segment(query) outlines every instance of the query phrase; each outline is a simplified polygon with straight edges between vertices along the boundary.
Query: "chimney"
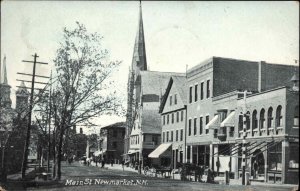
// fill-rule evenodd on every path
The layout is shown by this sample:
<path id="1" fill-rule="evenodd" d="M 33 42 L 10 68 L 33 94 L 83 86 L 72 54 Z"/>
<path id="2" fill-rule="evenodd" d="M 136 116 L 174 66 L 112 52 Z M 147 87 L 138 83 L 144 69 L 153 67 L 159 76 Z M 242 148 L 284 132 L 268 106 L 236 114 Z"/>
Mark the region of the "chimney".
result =
<path id="1" fill-rule="evenodd" d="M 258 92 L 261 92 L 265 90 L 266 88 L 266 63 L 265 61 L 262 61 L 258 62 Z"/>

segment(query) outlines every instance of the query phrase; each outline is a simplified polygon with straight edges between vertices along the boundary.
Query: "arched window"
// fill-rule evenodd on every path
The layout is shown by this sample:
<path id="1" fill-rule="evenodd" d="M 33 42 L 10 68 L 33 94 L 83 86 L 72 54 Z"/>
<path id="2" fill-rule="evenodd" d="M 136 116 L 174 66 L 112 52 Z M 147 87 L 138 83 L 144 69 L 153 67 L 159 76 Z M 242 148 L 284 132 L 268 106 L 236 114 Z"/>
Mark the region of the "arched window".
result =
<path id="1" fill-rule="evenodd" d="M 251 112 L 247 111 L 246 116 L 246 129 L 249 130 L 250 130 L 250 113 Z"/>
<path id="2" fill-rule="evenodd" d="M 255 128 L 256 130 L 258 126 L 257 121 L 257 112 L 255 109 L 252 114 L 252 127 L 253 131 Z"/>
<path id="3" fill-rule="evenodd" d="M 273 109 L 271 106 L 268 110 L 268 116 L 267 127 L 268 129 L 272 127 L 273 117 Z"/>
<path id="4" fill-rule="evenodd" d="M 282 126 L 282 107 L 283 106 L 279 105 L 276 110 L 276 127 L 278 127 Z"/>
<path id="5" fill-rule="evenodd" d="M 265 111 L 263 108 L 260 112 L 260 129 L 264 129 L 265 115 Z"/>
<path id="6" fill-rule="evenodd" d="M 295 108 L 294 113 L 294 127 L 299 127 L 299 106 L 298 104 Z"/>

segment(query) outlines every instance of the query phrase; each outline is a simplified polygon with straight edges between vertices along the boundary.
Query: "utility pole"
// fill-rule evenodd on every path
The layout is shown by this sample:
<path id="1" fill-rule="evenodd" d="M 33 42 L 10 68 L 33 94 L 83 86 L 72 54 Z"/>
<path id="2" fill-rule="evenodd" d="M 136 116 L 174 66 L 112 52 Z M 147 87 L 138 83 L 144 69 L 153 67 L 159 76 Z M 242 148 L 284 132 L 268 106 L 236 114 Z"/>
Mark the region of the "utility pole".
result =
<path id="1" fill-rule="evenodd" d="M 27 129 L 25 142 L 23 159 L 21 172 L 22 174 L 22 180 L 23 178 L 24 180 L 26 171 L 28 154 L 28 149 L 30 141 L 31 120 L 32 115 L 33 103 L 33 97 L 35 80 L 36 74 L 35 75 L 36 69 L 36 64 L 49 64 L 47 63 L 41 62 L 37 62 L 37 59 L 39 56 L 38 57 L 36 53 L 33 55 L 32 56 L 34 57 L 34 61 L 29 61 L 23 60 L 22 62 L 34 63 L 33 64 L 33 69 L 31 85 L 31 92 L 30 99 L 29 112 Z"/>
<path id="2" fill-rule="evenodd" d="M 246 130 L 247 132 L 247 117 L 250 117 L 246 115 L 248 114 L 247 113 L 246 100 L 247 94 L 252 94 L 252 92 L 248 92 L 246 89 L 244 92 L 238 92 L 238 94 L 243 94 L 243 98 L 244 102 L 243 107 L 243 123 L 242 146 L 242 185 L 246 185 L 247 184 L 245 180 L 246 169 L 247 159 L 247 143 L 246 139 L 247 135 Z"/>

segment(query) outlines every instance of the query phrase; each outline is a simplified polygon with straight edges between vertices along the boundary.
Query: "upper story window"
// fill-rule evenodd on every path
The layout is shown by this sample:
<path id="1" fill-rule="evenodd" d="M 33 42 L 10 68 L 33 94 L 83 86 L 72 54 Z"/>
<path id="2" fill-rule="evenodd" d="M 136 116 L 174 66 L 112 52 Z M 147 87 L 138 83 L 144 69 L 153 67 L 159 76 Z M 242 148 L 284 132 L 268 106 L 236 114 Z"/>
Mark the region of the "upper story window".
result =
<path id="1" fill-rule="evenodd" d="M 200 89 L 200 99 L 203 100 L 204 96 L 204 82 L 201 82 Z"/>
<path id="2" fill-rule="evenodd" d="M 165 132 L 163 132 L 162 135 L 162 141 L 164 144 L 165 140 Z"/>
<path id="3" fill-rule="evenodd" d="M 209 122 L 209 115 L 207 115 L 206 118 L 206 126 Z M 210 133 L 209 132 L 209 129 L 206 129 L 206 134 Z"/>
<path id="4" fill-rule="evenodd" d="M 183 121 L 184 117 L 184 111 L 181 111 L 181 121 Z"/>
<path id="5" fill-rule="evenodd" d="M 163 115 L 163 125 L 165 125 L 165 115 Z"/>
<path id="6" fill-rule="evenodd" d="M 172 113 L 172 125 L 174 122 L 174 113 Z"/>
<path id="7" fill-rule="evenodd" d="M 256 130 L 258 126 L 257 121 L 258 123 L 257 118 L 257 112 L 255 109 L 252 114 L 252 127 L 253 131 L 255 128 Z"/>
<path id="8" fill-rule="evenodd" d="M 250 130 L 250 114 L 249 110 L 246 114 L 246 129 L 249 130 Z"/>
<path id="9" fill-rule="evenodd" d="M 166 138 L 166 142 L 169 142 L 169 131 L 167 131 Z"/>
<path id="10" fill-rule="evenodd" d="M 191 131 L 192 119 L 189 119 L 189 125 L 188 123 L 189 127 L 188 135 L 191 136 Z"/>
<path id="11" fill-rule="evenodd" d="M 239 116 L 238 126 L 238 130 L 241 131 L 243 130 L 243 116 L 241 113 Z"/>
<path id="12" fill-rule="evenodd" d="M 194 91 L 195 95 L 195 99 L 194 97 L 195 101 L 195 103 L 198 99 L 198 84 L 196 84 L 195 87 Z"/>
<path id="13" fill-rule="evenodd" d="M 183 129 L 181 129 L 180 132 L 180 141 L 183 141 Z"/>
<path id="14" fill-rule="evenodd" d="M 177 94 L 175 94 L 174 97 L 174 104 L 177 105 Z"/>
<path id="15" fill-rule="evenodd" d="M 171 136 L 170 141 L 173 142 L 173 131 L 171 131 Z"/>
<path id="16" fill-rule="evenodd" d="M 207 92 L 206 93 L 208 99 L 210 96 L 210 80 L 207 80 L 207 86 L 206 84 L 207 88 Z"/>
<path id="17" fill-rule="evenodd" d="M 179 122 L 179 112 L 177 110 L 176 115 L 176 122 Z"/>
<path id="18" fill-rule="evenodd" d="M 265 110 L 263 109 L 261 109 L 260 114 L 260 122 L 259 126 L 260 124 L 260 129 L 264 129 L 265 123 Z"/>
<path id="19" fill-rule="evenodd" d="M 268 122 L 267 120 L 268 124 L 267 122 L 267 128 L 271 128 L 272 127 L 273 117 L 273 109 L 271 106 L 268 110 Z"/>
<path id="20" fill-rule="evenodd" d="M 199 130 L 200 136 L 203 132 L 203 117 L 200 117 L 199 122 Z"/>
<path id="21" fill-rule="evenodd" d="M 294 113 L 294 127 L 299 127 L 299 106 L 298 104 L 295 108 Z"/>
<path id="22" fill-rule="evenodd" d="M 176 139 L 175 141 L 178 141 L 178 130 L 176 130 L 175 140 Z"/>
<path id="23" fill-rule="evenodd" d="M 172 96 L 169 97 L 170 103 L 170 107 L 172 104 Z"/>
<path id="24" fill-rule="evenodd" d="M 279 105 L 276 110 L 276 127 L 278 127 L 282 126 L 282 107 L 283 106 Z"/>
<path id="25" fill-rule="evenodd" d="M 192 95 L 193 91 L 192 87 L 190 87 L 189 94 L 189 103 L 192 103 Z"/>
<path id="26" fill-rule="evenodd" d="M 169 114 L 167 114 L 167 124 L 169 124 Z"/>
<path id="27" fill-rule="evenodd" d="M 194 135 L 198 134 L 197 133 L 197 118 L 194 118 Z"/>

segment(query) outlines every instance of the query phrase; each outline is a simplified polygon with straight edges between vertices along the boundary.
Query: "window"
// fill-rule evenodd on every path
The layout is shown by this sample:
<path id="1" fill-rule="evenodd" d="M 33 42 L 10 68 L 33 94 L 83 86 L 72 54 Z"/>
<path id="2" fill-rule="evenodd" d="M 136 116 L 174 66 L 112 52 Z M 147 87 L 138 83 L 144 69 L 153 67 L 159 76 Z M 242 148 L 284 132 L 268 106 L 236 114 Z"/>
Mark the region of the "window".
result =
<path id="1" fill-rule="evenodd" d="M 113 148 L 117 148 L 117 142 L 113 142 Z"/>
<path id="2" fill-rule="evenodd" d="M 166 138 L 166 142 L 169 142 L 169 131 L 167 131 Z"/>
<path id="3" fill-rule="evenodd" d="M 176 141 L 178 141 L 178 130 L 176 130 L 176 136 L 175 134 L 176 138 Z"/>
<path id="4" fill-rule="evenodd" d="M 164 143 L 165 141 L 165 132 L 163 132 L 162 142 Z"/>
<path id="5" fill-rule="evenodd" d="M 246 114 L 246 129 L 249 130 L 250 130 L 250 114 L 249 110 Z"/>
<path id="6" fill-rule="evenodd" d="M 207 80 L 207 98 L 211 97 L 210 96 L 210 80 Z"/>
<path id="7" fill-rule="evenodd" d="M 200 126 L 199 129 L 200 136 L 203 132 L 203 117 L 200 117 L 200 118 L 199 122 L 200 120 L 199 125 Z"/>
<path id="8" fill-rule="evenodd" d="M 181 111 L 181 121 L 183 121 L 184 115 L 184 111 Z"/>
<path id="9" fill-rule="evenodd" d="M 172 96 L 169 97 L 170 103 L 170 107 L 172 104 Z"/>
<path id="10" fill-rule="evenodd" d="M 273 116 L 272 112 L 273 114 L 273 109 L 271 106 L 268 110 L 268 122 L 267 120 L 268 124 L 267 122 L 267 128 L 271 128 L 272 126 L 273 118 L 272 114 Z"/>
<path id="11" fill-rule="evenodd" d="M 234 127 L 230 127 L 229 135 L 230 137 L 234 137 Z"/>
<path id="12" fill-rule="evenodd" d="M 258 120 L 257 122 L 257 112 L 255 109 L 252 114 L 252 127 L 253 131 L 255 129 L 257 129 L 258 125 L 257 124 Z"/>
<path id="13" fill-rule="evenodd" d="M 113 137 L 117 137 L 117 130 L 113 130 Z"/>
<path id="14" fill-rule="evenodd" d="M 197 133 L 197 118 L 194 118 L 194 135 L 198 134 Z"/>
<path id="15" fill-rule="evenodd" d="M 243 116 L 241 113 L 239 116 L 238 128 L 239 126 L 238 130 L 240 131 L 243 131 Z"/>
<path id="16" fill-rule="evenodd" d="M 172 113 L 172 125 L 174 122 L 174 113 Z"/>
<path id="17" fill-rule="evenodd" d="M 276 127 L 278 127 L 282 126 L 282 107 L 280 104 L 277 108 L 276 113 Z"/>
<path id="18" fill-rule="evenodd" d="M 206 116 L 206 126 L 209 122 L 209 116 L 210 115 Z M 210 133 L 209 132 L 209 129 L 206 129 L 206 134 Z"/>
<path id="19" fill-rule="evenodd" d="M 169 114 L 167 114 L 167 124 L 169 124 Z"/>
<path id="20" fill-rule="evenodd" d="M 260 112 L 260 122 L 259 126 L 260 124 L 260 129 L 264 129 L 265 119 L 265 111 L 263 108 Z"/>
<path id="21" fill-rule="evenodd" d="M 174 103 L 176 106 L 177 102 L 177 94 L 175 94 L 174 97 Z"/>
<path id="22" fill-rule="evenodd" d="M 195 103 L 198 99 L 198 84 L 195 85 L 195 91 L 194 89 L 195 95 Z"/>
<path id="23" fill-rule="evenodd" d="M 192 95 L 193 91 L 191 86 L 190 88 L 189 95 L 189 103 L 192 103 Z"/>
<path id="24" fill-rule="evenodd" d="M 269 167 L 269 171 L 281 171 L 282 169 L 282 144 L 276 144 L 275 146 L 271 147 L 270 148 L 269 153 L 268 151 L 268 156 L 267 158 L 269 159 L 268 163 Z"/>
<path id="25" fill-rule="evenodd" d="M 181 129 L 180 132 L 180 141 L 183 141 L 183 129 Z"/>
<path id="26" fill-rule="evenodd" d="M 203 100 L 204 96 L 204 82 L 201 83 L 200 92 L 201 100 Z"/>
<path id="27" fill-rule="evenodd" d="M 171 136 L 170 140 L 172 143 L 173 139 L 173 131 L 171 131 Z"/>
<path id="28" fill-rule="evenodd" d="M 163 115 L 163 125 L 165 125 L 165 115 Z"/>
<path id="29" fill-rule="evenodd" d="M 191 125 L 192 121 L 193 120 L 189 119 L 189 128 L 188 135 L 191 136 Z"/>
<path id="30" fill-rule="evenodd" d="M 294 115 L 294 127 L 299 127 L 299 106 L 298 104 L 295 108 Z"/>
<path id="31" fill-rule="evenodd" d="M 176 112 L 176 122 L 179 122 L 179 112 Z"/>
<path id="32" fill-rule="evenodd" d="M 153 135 L 152 138 L 152 143 L 153 141 L 156 146 L 158 142 L 158 136 Z"/>
<path id="33" fill-rule="evenodd" d="M 289 168 L 294 169 L 298 169 L 299 165 L 299 143 L 293 142 L 295 143 L 289 143 L 290 154 L 289 155 Z"/>

